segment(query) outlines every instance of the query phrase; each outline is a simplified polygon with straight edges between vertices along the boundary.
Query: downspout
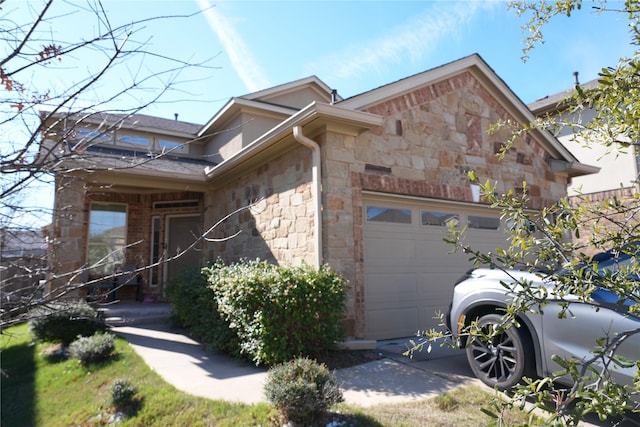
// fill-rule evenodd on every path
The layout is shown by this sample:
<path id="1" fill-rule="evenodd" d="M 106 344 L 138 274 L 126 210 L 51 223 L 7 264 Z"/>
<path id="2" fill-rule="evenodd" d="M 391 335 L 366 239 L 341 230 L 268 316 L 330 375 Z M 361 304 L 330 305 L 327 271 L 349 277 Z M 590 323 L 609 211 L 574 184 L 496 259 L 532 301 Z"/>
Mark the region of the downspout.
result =
<path id="1" fill-rule="evenodd" d="M 296 141 L 312 150 L 312 196 L 315 203 L 314 226 L 314 233 L 316 240 L 316 267 L 320 267 L 323 263 L 322 226 L 322 213 L 321 190 L 321 154 L 319 145 L 311 139 L 303 135 L 301 126 L 293 126 L 293 135 Z"/>

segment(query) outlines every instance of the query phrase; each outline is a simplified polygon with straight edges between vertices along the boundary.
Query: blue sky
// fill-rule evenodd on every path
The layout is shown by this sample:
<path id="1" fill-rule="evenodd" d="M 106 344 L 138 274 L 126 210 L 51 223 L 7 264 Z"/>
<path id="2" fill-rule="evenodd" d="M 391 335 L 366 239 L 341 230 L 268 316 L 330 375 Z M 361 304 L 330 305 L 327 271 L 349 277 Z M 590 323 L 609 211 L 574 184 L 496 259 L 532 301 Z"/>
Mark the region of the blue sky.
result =
<path id="1" fill-rule="evenodd" d="M 583 10 L 568 19 L 563 17 L 544 30 L 545 43 L 534 50 L 526 63 L 522 63 L 523 34 L 521 28 L 525 21 L 509 11 L 503 1 L 228 1 L 194 0 L 145 2 L 106 0 L 106 8 L 116 21 L 152 15 L 187 14 L 206 9 L 201 15 L 161 22 L 148 28 L 152 48 L 160 47 L 167 56 L 196 60 L 210 59 L 208 63 L 213 69 L 195 70 L 180 77 L 194 82 L 183 84 L 188 100 L 152 108 L 149 113 L 171 117 L 177 112 L 181 119 L 201 123 L 210 118 L 229 98 L 312 75 L 317 76 L 345 98 L 455 60 L 478 52 L 525 103 L 570 88 L 573 83 L 573 72 L 578 70 L 582 83 L 595 78 L 603 66 L 614 66 L 620 57 L 632 53 L 624 17 L 613 14 L 595 15 L 587 2 Z M 186 98 L 176 93 L 176 100 Z"/>
<path id="2" fill-rule="evenodd" d="M 602 67 L 615 66 L 620 57 L 632 54 L 625 15 L 593 13 L 587 1 L 582 11 L 569 18 L 560 18 L 544 29 L 545 43 L 534 50 L 526 64 L 521 60 L 525 19 L 516 17 L 503 1 L 219 1 L 203 0 L 157 1 L 102 0 L 112 23 L 116 25 L 154 16 L 193 15 L 149 22 L 131 38 L 148 43 L 146 49 L 170 58 L 203 63 L 207 66 L 163 74 L 146 82 L 146 89 L 119 101 L 122 107 L 130 107 L 155 94 L 154 87 L 160 87 L 169 79 L 178 84 L 144 112 L 172 119 L 176 112 L 181 120 L 204 124 L 231 98 L 314 74 L 346 98 L 478 52 L 525 104 L 573 86 L 573 71 L 579 71 L 581 83 L 594 79 Z M 99 26 L 91 14 L 86 12 L 87 2 L 73 1 L 54 3 L 52 23 L 44 25 L 39 35 L 45 40 L 77 40 L 98 32 Z M 101 59 L 99 52 L 66 59 L 43 74 L 34 73 L 29 83 L 40 89 L 69 87 Z M 99 99 L 137 76 L 149 75 L 168 66 L 166 61 L 147 54 L 142 61 L 125 61 L 99 85 L 85 95 L 78 105 Z M 27 17 L 43 3 L 39 0 L 11 1 L 3 3 L 3 11 L 16 20 Z M 51 187 L 41 187 L 27 201 L 51 205 Z M 5 125 L 4 136 L 12 134 Z M 20 132 L 12 133 L 19 140 Z"/>
<path id="3" fill-rule="evenodd" d="M 146 23 L 131 39 L 147 42 L 147 49 L 168 57 L 195 62 L 206 62 L 207 68 L 195 68 L 170 75 L 179 81 L 177 89 L 163 97 L 164 101 L 149 109 L 148 113 L 172 118 L 176 112 L 182 120 L 204 123 L 230 98 L 312 75 L 316 75 L 345 98 L 441 65 L 478 52 L 496 72 L 525 103 L 571 88 L 573 81 L 573 71 L 578 71 L 582 82 L 594 79 L 602 67 L 615 65 L 619 57 L 634 53 L 628 38 L 625 16 L 610 13 L 597 16 L 586 1 L 582 11 L 569 18 L 561 17 L 544 29 L 545 43 L 534 50 L 526 64 L 521 60 L 525 20 L 508 9 L 505 1 L 324 1 L 102 0 L 113 25 L 156 16 L 191 15 Z M 43 26 L 43 36 L 58 40 L 86 38 L 100 29 L 90 13 L 79 11 L 88 7 L 84 0 L 54 3 L 52 24 Z M 96 96 L 102 96 L 129 76 L 152 72 L 168 65 L 148 55 L 141 64 L 135 60 L 124 64 L 95 91 Z M 96 61 L 87 56 L 65 59 L 59 67 L 60 74 L 50 73 L 46 81 L 38 80 L 42 88 L 54 85 L 65 86 Z M 11 0 L 2 5 L 4 10 L 16 14 L 32 13 L 44 0 L 28 0 L 29 10 L 21 1 Z"/>

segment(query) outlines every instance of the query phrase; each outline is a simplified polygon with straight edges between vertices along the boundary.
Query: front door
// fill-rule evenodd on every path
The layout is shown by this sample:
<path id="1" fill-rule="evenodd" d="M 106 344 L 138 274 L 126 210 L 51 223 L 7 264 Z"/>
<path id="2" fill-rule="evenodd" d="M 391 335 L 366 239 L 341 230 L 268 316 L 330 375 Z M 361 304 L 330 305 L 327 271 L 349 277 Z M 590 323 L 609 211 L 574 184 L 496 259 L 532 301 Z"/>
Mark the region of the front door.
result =
<path id="1" fill-rule="evenodd" d="M 194 269 L 201 266 L 201 250 L 202 244 L 198 243 L 195 247 L 189 249 L 202 234 L 202 229 L 200 216 L 170 216 L 167 219 L 166 257 L 171 258 L 177 256 L 177 258 L 169 262 L 165 271 L 165 282 L 169 282 L 179 274 L 182 270 Z"/>

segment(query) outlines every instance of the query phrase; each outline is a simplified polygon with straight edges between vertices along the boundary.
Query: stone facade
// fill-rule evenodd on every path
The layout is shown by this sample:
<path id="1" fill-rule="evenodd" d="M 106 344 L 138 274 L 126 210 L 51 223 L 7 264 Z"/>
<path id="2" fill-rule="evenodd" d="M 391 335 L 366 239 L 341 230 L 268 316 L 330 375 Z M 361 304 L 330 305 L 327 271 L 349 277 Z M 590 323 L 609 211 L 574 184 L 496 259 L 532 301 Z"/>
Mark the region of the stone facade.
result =
<path id="1" fill-rule="evenodd" d="M 417 89 L 413 92 L 372 107 L 368 111 L 384 115 L 384 126 L 356 137 L 327 132 L 322 141 L 325 261 L 347 278 L 351 284 L 347 330 L 357 338 L 364 334 L 364 307 L 363 190 L 375 192 L 472 203 L 473 199 L 467 171 L 474 169 L 480 179 L 497 182 L 499 192 L 521 187 L 523 179 L 527 181 L 531 198 L 531 207 L 537 209 L 553 203 L 566 194 L 566 177 L 552 173 L 549 155 L 535 140 L 518 141 L 502 162 L 495 156 L 500 144 L 508 135 L 487 135 L 487 128 L 498 119 L 510 119 L 508 112 L 491 97 L 470 73 L 466 73 L 447 81 Z"/>
<path id="2" fill-rule="evenodd" d="M 240 232 L 235 238 L 224 241 L 210 243 L 206 253 L 209 260 L 220 258 L 229 261 L 236 261 L 242 258 L 253 259 L 257 258 L 285 265 L 300 265 L 304 263 L 312 265 L 316 251 L 314 240 L 314 207 L 311 189 L 311 150 L 300 145 L 289 152 L 260 166 L 229 183 L 213 190 L 206 195 L 205 223 L 212 225 L 236 210 L 241 209 L 238 213 L 232 215 L 211 233 L 211 237 L 222 239 Z M 251 209 L 242 209 L 252 205 Z"/>

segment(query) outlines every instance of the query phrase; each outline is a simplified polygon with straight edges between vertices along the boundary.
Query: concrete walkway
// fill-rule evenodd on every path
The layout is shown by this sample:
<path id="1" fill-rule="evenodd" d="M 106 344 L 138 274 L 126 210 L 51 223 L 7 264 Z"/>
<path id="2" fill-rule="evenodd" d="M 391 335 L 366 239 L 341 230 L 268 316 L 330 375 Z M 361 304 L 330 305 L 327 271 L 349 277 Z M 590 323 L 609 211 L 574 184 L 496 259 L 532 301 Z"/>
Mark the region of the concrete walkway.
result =
<path id="1" fill-rule="evenodd" d="M 187 336 L 185 331 L 171 328 L 166 320 L 170 311 L 170 306 L 163 304 L 131 304 L 114 306 L 104 312 L 114 332 L 126 339 L 147 364 L 165 380 L 181 390 L 191 394 L 208 398 L 249 403 L 265 401 L 263 393 L 266 370 L 231 358 L 225 355 L 206 351 L 201 344 Z M 374 351 L 379 359 L 350 368 L 340 369 L 335 372 L 347 403 L 366 406 L 384 403 L 404 402 L 429 398 L 461 385 L 474 383 L 482 384 L 472 375 L 463 352 L 434 346 L 431 353 L 421 352 L 410 358 L 402 355 L 408 344 L 408 339 L 381 341 Z"/>

